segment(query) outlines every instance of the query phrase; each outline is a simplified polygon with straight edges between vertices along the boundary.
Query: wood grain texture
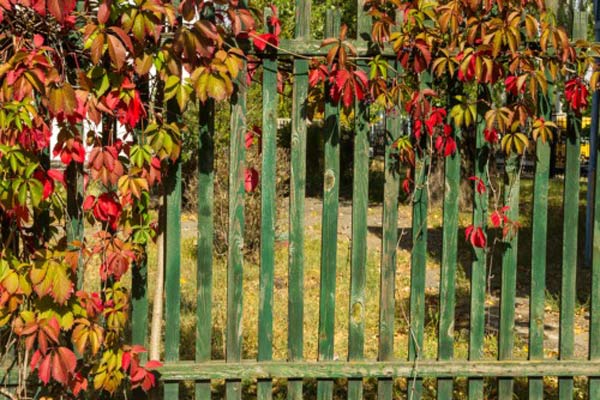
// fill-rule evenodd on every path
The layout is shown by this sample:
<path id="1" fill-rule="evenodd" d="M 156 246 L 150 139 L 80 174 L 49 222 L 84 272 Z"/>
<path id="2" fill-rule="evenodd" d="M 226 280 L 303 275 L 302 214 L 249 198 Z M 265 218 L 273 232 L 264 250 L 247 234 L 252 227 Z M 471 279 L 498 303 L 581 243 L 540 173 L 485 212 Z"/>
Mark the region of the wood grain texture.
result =
<path id="1" fill-rule="evenodd" d="M 579 187 L 580 167 L 580 133 L 581 119 L 569 115 L 566 136 L 566 158 L 563 200 L 564 213 L 563 218 L 563 248 L 560 311 L 560 328 L 559 359 L 564 360 L 572 359 L 574 355 L 575 324 L 574 318 L 577 295 L 576 283 L 578 239 L 579 197 L 580 191 Z M 559 400 L 572 399 L 574 394 L 574 383 L 572 378 L 560 378 L 559 383 Z"/>
<path id="2" fill-rule="evenodd" d="M 362 360 L 364 356 L 365 328 L 365 314 L 366 302 L 365 293 L 367 270 L 367 251 L 369 167 L 369 138 L 370 134 L 369 107 L 365 102 L 357 101 L 355 107 L 355 119 L 353 181 L 352 213 L 351 270 L 350 284 L 348 358 L 350 360 Z M 360 12 L 364 7 L 365 0 L 357 0 L 357 8 L 359 12 L 357 18 L 357 37 L 368 36 L 371 30 L 371 17 L 364 12 Z M 358 400 L 363 398 L 363 386 L 362 379 L 348 380 L 348 400 Z M 360 60 L 357 67 L 368 73 L 369 69 L 368 64 L 365 60 Z"/>
<path id="3" fill-rule="evenodd" d="M 440 275 L 440 288 L 439 301 L 440 299 L 438 346 L 438 360 L 449 360 L 453 358 L 455 337 L 454 336 L 456 271 L 457 263 L 458 226 L 461 161 L 460 150 L 452 155 L 445 158 L 445 179 L 443 213 L 443 230 L 442 259 Z M 438 389 L 437 396 L 438 400 L 447 399 L 451 400 L 453 392 L 453 379 L 438 380 Z"/>
<path id="4" fill-rule="evenodd" d="M 167 363 L 158 369 L 161 379 L 166 382 L 203 379 L 252 379 L 291 378 L 331 379 L 344 378 L 360 378 L 429 377 L 435 378 L 446 377 L 515 377 L 550 376 L 585 376 L 600 377 L 600 361 L 578 360 L 502 360 L 484 360 L 478 361 L 456 360 L 449 361 L 433 360 L 421 360 L 416 369 L 413 361 L 399 361 L 379 362 L 372 359 L 362 361 L 324 361 L 300 362 L 276 361 L 266 362 L 246 361 L 237 363 L 217 361 L 206 363 L 198 363 L 182 361 L 175 363 Z"/>
<path id="5" fill-rule="evenodd" d="M 337 239 L 339 196 L 340 164 L 340 143 L 339 105 L 334 103 L 330 97 L 325 104 L 325 121 L 324 134 L 325 138 L 324 151 L 324 172 L 322 226 L 321 245 L 321 271 L 320 276 L 318 352 L 319 360 L 332 360 L 334 353 L 336 272 L 337 262 Z M 338 10 L 327 10 L 325 29 L 325 37 L 337 37 L 340 29 L 340 14 Z M 320 380 L 317 385 L 317 400 L 330 400 L 333 396 L 333 380 Z M 327 83 L 325 90 L 329 91 Z"/>
<path id="6" fill-rule="evenodd" d="M 394 331 L 395 311 L 395 281 L 397 258 L 398 228 L 398 202 L 400 183 L 397 160 L 393 154 L 393 146 L 395 142 L 402 134 L 401 120 L 397 117 L 387 116 L 386 121 L 386 135 L 384 169 L 384 192 L 382 222 L 382 241 L 379 309 L 379 328 L 378 361 L 389 361 L 393 359 L 395 330 Z M 393 393 L 393 379 L 379 379 L 378 386 L 378 399 L 392 399 Z"/>
<path id="7" fill-rule="evenodd" d="M 166 218 L 164 255 L 165 259 L 165 342 L 165 361 L 175 361 L 179 359 L 180 336 L 180 284 L 181 274 L 180 270 L 181 260 L 181 193 L 182 188 L 181 181 L 181 163 L 179 161 L 170 164 L 165 183 L 166 196 L 165 200 Z M 165 383 L 164 388 L 164 394 L 166 398 L 179 397 L 179 389 L 177 384 Z"/>
<path id="8" fill-rule="evenodd" d="M 471 266 L 470 326 L 469 333 L 469 360 L 474 361 L 483 358 L 485 331 L 485 308 L 486 286 L 487 266 L 485 249 L 473 248 L 473 260 Z M 489 146 L 484 137 L 485 123 L 483 116 L 486 110 L 481 103 L 478 108 L 476 135 L 474 168 L 473 175 L 487 184 L 487 175 Z M 473 182 L 473 204 L 472 225 L 484 227 L 487 225 L 488 211 L 488 192 L 480 193 L 476 190 L 476 183 Z M 478 400 L 483 400 L 484 390 L 483 379 L 470 379 L 468 384 L 469 390 L 469 399 Z M 489 86 L 479 86 L 478 90 L 482 92 L 481 96 L 488 96 Z"/>
<path id="9" fill-rule="evenodd" d="M 308 73 L 309 65 L 306 59 L 295 58 L 293 66 L 293 90 L 292 113 L 290 190 L 289 237 L 288 297 L 288 359 L 292 361 L 303 360 L 304 292 L 304 223 L 306 172 L 306 152 L 307 130 L 306 102 L 308 95 Z M 303 41 L 310 39 L 310 20 L 311 0 L 296 0 L 296 10 L 295 39 Z M 302 400 L 302 380 L 288 380 L 288 400 Z"/>
<path id="10" fill-rule="evenodd" d="M 408 348 L 408 359 L 416 364 L 422 360 L 425 311 L 425 285 L 427 254 L 427 242 L 428 224 L 427 220 L 428 206 L 428 178 L 430 166 L 429 151 L 429 144 L 423 136 L 419 141 L 415 141 L 414 189 L 411 202 L 412 210 L 412 242 L 411 265 L 410 296 L 410 316 Z M 420 400 L 422 396 L 422 379 L 415 377 L 407 382 L 407 396 L 413 400 Z M 429 72 L 424 72 L 420 77 L 420 90 L 428 89 L 433 78 Z"/>
<path id="11" fill-rule="evenodd" d="M 246 98 L 245 65 L 235 82 L 235 89 L 231 101 L 231 124 L 229 158 L 229 214 L 227 283 L 226 362 L 235 362 L 241 359 L 242 351 L 243 277 L 244 206 L 245 188 L 245 135 L 247 130 L 246 123 Z M 241 383 L 238 379 L 226 382 L 226 400 L 241 399 Z"/>
<path id="12" fill-rule="evenodd" d="M 275 256 L 276 195 L 277 127 L 277 112 L 278 102 L 277 79 L 277 60 L 273 58 L 268 58 L 263 61 L 263 89 L 262 94 L 263 102 L 262 141 L 261 202 L 261 226 L 259 310 L 258 339 L 258 361 L 271 360 L 273 351 L 273 292 L 275 261 Z M 272 382 L 268 380 L 263 380 L 257 383 L 257 399 L 272 399 Z M 265 19 L 271 15 L 271 8 L 265 8 Z"/>
<path id="13" fill-rule="evenodd" d="M 513 354 L 515 327 L 515 307 L 517 263 L 518 233 L 515 232 L 503 240 L 504 249 L 502 260 L 500 307 L 500 318 L 498 348 L 498 356 L 500 360 L 507 360 L 512 358 Z M 507 157 L 505 168 L 504 202 L 510 209 L 505 213 L 511 221 L 518 221 L 519 213 L 520 171 L 520 157 L 513 153 Z M 499 379 L 498 386 L 498 395 L 500 400 L 513 400 L 513 379 Z"/>
<path id="14" fill-rule="evenodd" d="M 544 359 L 544 332 L 546 261 L 548 226 L 548 201 L 550 158 L 550 143 L 538 138 L 536 145 L 536 156 L 532 211 L 532 223 L 531 268 L 531 281 L 529 339 L 529 359 Z M 548 94 L 539 96 L 539 109 L 546 121 L 552 118 L 553 89 L 551 85 Z M 543 398 L 543 378 L 534 378 L 529 380 L 529 399 L 534 400 Z"/>
<path id="15" fill-rule="evenodd" d="M 199 118 L 199 128 L 200 126 L 198 149 L 198 225 L 197 268 L 196 352 L 195 357 L 197 362 L 207 361 L 211 360 L 212 318 L 213 257 L 214 235 L 214 141 L 214 101 L 210 100 L 200 105 Z M 195 390 L 196 399 L 210 399 L 210 382 L 204 382 L 197 382 Z"/>

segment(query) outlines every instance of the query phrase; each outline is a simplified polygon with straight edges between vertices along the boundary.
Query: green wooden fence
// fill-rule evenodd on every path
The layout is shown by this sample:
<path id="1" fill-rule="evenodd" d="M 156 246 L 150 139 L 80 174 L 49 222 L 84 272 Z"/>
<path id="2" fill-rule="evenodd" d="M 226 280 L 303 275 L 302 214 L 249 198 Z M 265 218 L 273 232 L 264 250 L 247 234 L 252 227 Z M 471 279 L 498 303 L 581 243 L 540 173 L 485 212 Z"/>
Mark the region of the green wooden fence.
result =
<path id="1" fill-rule="evenodd" d="M 226 380 L 226 399 L 241 399 L 241 380 L 256 380 L 258 399 L 271 399 L 273 378 L 287 379 L 287 396 L 291 399 L 302 399 L 304 379 L 317 379 L 317 399 L 332 399 L 335 379 L 347 378 L 349 399 L 363 398 L 363 378 L 378 378 L 378 398 L 395 398 L 394 378 L 407 379 L 407 398 L 420 399 L 423 389 L 423 378 L 438 378 L 437 399 L 452 399 L 456 377 L 469 378 L 468 398 L 484 399 L 484 377 L 498 378 L 498 399 L 513 398 L 513 377 L 529 378 L 529 398 L 544 398 L 543 376 L 559 377 L 560 400 L 573 398 L 573 376 L 588 376 L 590 399 L 600 399 L 600 202 L 595 202 L 589 360 L 574 359 L 574 316 L 576 289 L 579 182 L 579 145 L 576 120 L 569 123 L 564 193 L 564 227 L 560 316 L 560 350 L 558 359 L 545 359 L 543 350 L 550 145 L 539 140 L 536 147 L 532 226 L 529 360 L 513 360 L 515 329 L 515 303 L 517 276 L 517 235 L 506 241 L 502 255 L 500 316 L 497 360 L 484 359 L 486 280 L 486 251 L 475 248 L 471 272 L 469 346 L 468 360 L 454 358 L 457 256 L 459 236 L 458 205 L 462 164 L 458 153 L 446 159 L 443 204 L 443 243 L 439 300 L 438 360 L 423 359 L 428 199 L 427 172 L 430 161 L 427 157 L 416 158 L 415 192 L 412 198 L 412 240 L 408 359 L 394 359 L 397 312 L 395 288 L 400 178 L 393 170 L 392 144 L 402 132 L 399 117 L 388 117 L 383 203 L 378 360 L 364 359 L 365 327 L 368 193 L 369 179 L 369 105 L 356 103 L 353 168 L 350 304 L 335 304 L 340 167 L 340 110 L 334 103 L 325 103 L 322 244 L 317 360 L 304 359 L 304 231 L 307 135 L 308 58 L 293 57 L 293 92 L 289 210 L 288 321 L 288 359 L 272 360 L 276 178 L 277 86 L 278 59 L 291 56 L 285 51 L 263 57 L 263 103 L 260 286 L 257 360 L 242 360 L 244 195 L 244 162 L 247 100 L 244 74 L 240 75 L 231 104 L 229 211 L 225 360 L 211 360 L 211 330 L 213 271 L 214 104 L 210 101 L 200 107 L 197 273 L 197 319 L 195 361 L 179 361 L 180 327 L 181 165 L 173 165 L 166 180 L 165 247 L 165 365 L 159 369 L 166 399 L 179 397 L 179 381 L 194 381 L 196 399 L 209 399 L 212 380 Z M 281 46 L 304 56 L 323 54 L 319 41 L 311 39 L 309 24 L 311 13 L 310 0 L 297 0 L 295 39 L 282 41 Z M 505 162 L 506 199 L 513 220 L 519 218 L 519 159 L 512 157 Z M 348 360 L 334 360 L 334 313 L 349 313 Z M 133 302 L 133 339 L 143 344 L 147 330 L 147 300 L 143 292 Z M 477 130 L 474 170 L 468 173 L 486 180 L 488 146 L 483 138 L 484 123 L 480 119 Z M 487 194 L 474 191 L 472 223 L 486 226 L 488 205 Z M 330 9 L 326 19 L 326 36 L 335 36 L 340 28 L 340 14 Z M 358 38 L 370 35 L 370 18 L 360 11 L 357 18 Z M 136 291 L 146 284 L 146 268 L 133 276 Z M 552 119 L 551 97 L 543 97 L 545 119 Z M 368 42 L 354 41 L 361 55 L 368 55 Z M 359 60 L 359 68 L 367 68 L 366 60 Z M 363 10 L 364 0 L 358 0 L 358 9 Z M 600 174 L 595 188 L 600 192 Z"/>

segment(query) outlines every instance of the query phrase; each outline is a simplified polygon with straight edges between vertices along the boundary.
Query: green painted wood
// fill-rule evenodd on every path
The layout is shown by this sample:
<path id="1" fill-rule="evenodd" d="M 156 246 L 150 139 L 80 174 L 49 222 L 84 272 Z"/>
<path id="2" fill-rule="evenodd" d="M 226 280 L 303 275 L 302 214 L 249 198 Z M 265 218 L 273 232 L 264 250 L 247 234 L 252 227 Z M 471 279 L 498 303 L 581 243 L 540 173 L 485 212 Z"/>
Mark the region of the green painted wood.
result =
<path id="1" fill-rule="evenodd" d="M 425 284 L 427 253 L 427 221 L 428 199 L 427 179 L 429 168 L 429 159 L 427 147 L 423 136 L 420 146 L 421 150 L 415 150 L 414 190 L 412 198 L 412 242 L 411 265 L 410 298 L 410 324 L 408 354 L 410 361 L 420 362 L 423 344 L 425 308 Z M 408 395 L 411 399 L 418 400 L 422 397 L 422 379 L 415 378 L 408 381 Z M 432 77 L 425 71 L 421 76 L 421 88 L 427 88 Z"/>
<path id="2" fill-rule="evenodd" d="M 353 179 L 352 232 L 351 263 L 349 318 L 349 337 L 348 360 L 362 360 L 364 356 L 365 313 L 366 303 L 365 293 L 367 268 L 367 235 L 369 168 L 369 137 L 370 133 L 369 108 L 366 103 L 357 101 L 355 109 L 355 122 Z M 354 400 L 363 399 L 363 387 L 362 378 L 348 381 L 348 399 Z M 371 17 L 359 12 L 357 19 L 357 30 L 359 38 L 362 34 L 369 34 L 371 29 Z M 364 60 L 359 60 L 358 67 L 368 73 L 368 63 Z M 358 11 L 364 7 L 364 0 L 357 0 Z"/>
<path id="3" fill-rule="evenodd" d="M 246 103 L 247 89 L 245 80 L 246 72 L 246 63 L 243 67 L 234 83 L 234 90 L 231 100 L 229 159 L 229 174 L 228 237 L 227 268 L 227 315 L 225 356 L 226 362 L 235 362 L 240 361 L 242 354 L 242 341 L 243 337 L 242 326 L 243 304 L 243 272 L 244 220 L 245 170 L 245 135 L 247 131 L 246 117 L 247 109 Z M 226 382 L 226 400 L 241 400 L 241 379 L 233 379 Z M 238 4 L 242 8 L 247 8 L 247 0 L 243 0 Z"/>
<path id="4" fill-rule="evenodd" d="M 548 225 L 548 201 L 550 154 L 550 142 L 538 138 L 536 145 L 536 156 L 532 212 L 533 216 L 532 225 L 531 288 L 530 303 L 529 360 L 544 359 L 543 343 L 544 339 L 544 324 L 546 264 L 546 260 Z M 552 119 L 552 103 L 553 95 L 551 86 L 547 95 L 540 95 L 540 112 L 547 121 Z M 529 382 L 529 398 L 542 400 L 543 396 L 543 378 L 531 378 Z"/>
<path id="5" fill-rule="evenodd" d="M 67 241 L 71 250 L 79 250 L 84 237 L 84 231 L 83 208 L 82 210 L 84 191 L 83 166 L 72 161 L 67 167 L 65 173 L 65 177 L 67 197 L 66 230 Z M 82 289 L 84 276 L 83 271 L 83 257 L 78 260 L 77 289 Z"/>
<path id="6" fill-rule="evenodd" d="M 165 235 L 165 315 L 165 361 L 175 361 L 179 359 L 180 330 L 180 300 L 181 228 L 180 224 L 181 218 L 181 196 L 182 192 L 181 175 L 181 163 L 178 161 L 169 165 L 169 170 L 165 179 L 165 188 L 166 192 L 165 203 L 166 214 Z M 164 398 L 176 398 L 179 394 L 178 383 L 165 383 L 164 388 Z"/>
<path id="7" fill-rule="evenodd" d="M 384 167 L 384 179 L 385 177 L 382 222 L 382 243 L 380 285 L 379 330 L 378 355 L 378 361 L 389 361 L 393 359 L 394 339 L 395 333 L 394 329 L 395 311 L 395 281 L 397 258 L 398 226 L 398 202 L 400 183 L 400 177 L 396 168 L 398 163 L 393 154 L 393 144 L 401 135 L 402 124 L 399 117 L 387 116 L 386 121 L 386 137 Z M 393 379 L 386 378 L 378 381 L 378 399 L 392 399 L 393 393 Z"/>
<path id="8" fill-rule="evenodd" d="M 438 360 L 451 360 L 454 356 L 454 348 L 455 294 L 457 259 L 459 202 L 461 167 L 460 150 L 445 159 L 444 171 L 445 177 L 443 213 L 443 231 L 442 258 L 440 276 L 440 299 L 438 347 Z M 438 380 L 438 387 L 437 396 L 438 400 L 452 399 L 453 389 L 453 379 L 448 379 Z M 460 131 L 453 127 L 458 137 Z M 457 144 L 461 143 L 457 137 Z"/>
<path id="9" fill-rule="evenodd" d="M 132 314 L 132 344 L 146 346 L 148 327 L 148 314 L 149 308 L 148 304 L 147 275 L 148 271 L 147 264 L 147 258 L 145 257 L 136 262 L 132 267 L 132 296 L 131 300 Z"/>
<path id="10" fill-rule="evenodd" d="M 590 314 L 589 337 L 589 359 L 596 363 L 600 358 L 600 173 L 596 173 L 595 182 L 595 189 L 593 223 L 592 262 L 590 293 Z M 589 383 L 589 399 L 593 399 L 600 398 L 600 378 L 590 378 Z M 590 135 L 594 135 L 598 138 L 598 132 L 590 132 Z M 597 155 L 600 156 L 600 146 L 598 146 Z"/>
<path id="11" fill-rule="evenodd" d="M 580 138 L 579 129 L 582 120 L 573 116 L 569 116 L 566 138 L 566 158 L 563 203 L 564 208 L 562 278 L 561 287 L 559 360 L 573 359 L 574 355 L 574 346 L 575 330 L 574 317 L 576 302 L 577 239 L 578 235 L 579 200 L 580 152 Z M 560 378 L 559 383 L 559 399 L 573 399 L 574 389 L 572 378 Z"/>
<path id="12" fill-rule="evenodd" d="M 600 361 L 578 360 L 482 360 L 478 361 L 456 360 L 447 361 L 435 360 L 420 360 L 416 369 L 413 361 L 402 361 L 376 362 L 372 360 L 356 361 L 308 361 L 292 362 L 285 361 L 259 362 L 252 360 L 236 363 L 229 363 L 221 361 L 213 361 L 209 363 L 197 363 L 185 361 L 174 363 L 167 363 L 158 370 L 163 381 L 170 382 L 203 379 L 244 379 L 297 378 L 324 379 L 361 378 L 390 378 L 394 377 L 407 378 L 416 376 L 437 378 L 452 377 L 520 377 L 553 376 L 589 376 L 600 378 Z"/>
<path id="13" fill-rule="evenodd" d="M 212 319 L 213 252 L 214 238 L 214 140 L 214 121 L 215 105 L 213 100 L 207 100 L 206 104 L 199 104 L 199 135 L 198 152 L 199 156 L 198 173 L 198 190 L 197 277 L 196 342 L 195 357 L 197 362 L 209 361 L 211 357 Z M 210 381 L 196 382 L 195 391 L 195 399 L 210 399 Z"/>
<path id="14" fill-rule="evenodd" d="M 274 258 L 275 246 L 276 204 L 276 194 L 277 124 L 278 93 L 277 88 L 277 60 L 273 58 L 265 58 L 263 62 L 263 113 L 262 136 L 262 165 L 261 188 L 261 242 L 260 255 L 261 259 L 260 272 L 259 320 L 258 331 L 258 361 L 268 360 L 272 359 L 273 329 L 273 291 L 275 262 Z M 272 382 L 267 380 L 257 382 L 257 399 L 272 399 Z M 265 18 L 271 15 L 271 8 L 265 8 Z"/>
<path id="15" fill-rule="evenodd" d="M 422 154 L 415 157 L 415 188 L 412 201 L 412 233 L 413 241 L 411 257 L 410 316 L 409 361 L 420 360 L 423 342 L 424 322 L 424 302 L 427 234 L 427 214 L 428 200 L 426 184 L 428 165 L 428 157 Z M 409 381 L 408 390 L 409 397 L 416 400 L 421 398 L 422 392 L 422 380 L 416 378 Z"/>
<path id="16" fill-rule="evenodd" d="M 498 348 L 498 356 L 500 360 L 511 359 L 514 345 L 515 315 L 516 280 L 518 237 L 516 232 L 502 242 L 505 246 L 502 258 L 501 290 L 500 305 L 500 318 Z M 505 168 L 505 181 L 504 202 L 509 208 L 506 214 L 511 221 L 518 221 L 520 178 L 520 158 L 515 153 L 507 157 Z M 513 379 L 499 379 L 498 386 L 499 400 L 513 399 Z"/>
<path id="17" fill-rule="evenodd" d="M 485 249 L 473 248 L 472 254 L 473 258 L 471 266 L 470 322 L 469 347 L 469 360 L 473 361 L 483 359 L 485 331 L 485 307 L 487 266 Z M 484 138 L 485 123 L 484 116 L 487 109 L 481 102 L 478 107 L 476 135 L 476 145 L 473 175 L 487 183 L 487 174 L 489 146 Z M 472 225 L 483 227 L 487 226 L 488 202 L 488 192 L 478 193 L 476 189 L 476 181 L 473 186 L 473 204 Z M 470 379 L 468 384 L 469 388 L 469 400 L 483 400 L 484 392 L 483 379 Z M 480 96 L 486 98 L 489 94 L 489 86 L 479 86 Z"/>
<path id="18" fill-rule="evenodd" d="M 308 95 L 308 75 L 309 65 L 307 60 L 295 58 L 293 66 L 293 98 L 292 105 L 290 195 L 288 291 L 288 360 L 293 361 L 303 360 L 304 293 L 304 225 L 306 166 L 307 117 L 305 110 L 305 106 Z M 310 36 L 310 20 L 311 0 L 296 0 L 295 37 L 299 40 L 308 40 Z M 302 400 L 302 380 L 288 380 L 288 400 Z"/>
<path id="19" fill-rule="evenodd" d="M 332 360 L 334 355 L 336 270 L 337 262 L 337 239 L 339 196 L 340 164 L 340 140 L 339 107 L 330 100 L 325 102 L 324 153 L 324 181 L 322 223 L 321 248 L 321 260 L 319 310 L 319 329 L 318 352 L 319 360 Z M 337 37 L 340 29 L 340 15 L 339 10 L 326 10 L 325 37 Z M 322 400 L 330 400 L 333 396 L 333 380 L 320 380 L 317 385 L 317 399 Z M 327 84 L 325 90 L 329 90 Z"/>
<path id="20" fill-rule="evenodd" d="M 241 359 L 242 351 L 243 279 L 243 246 L 244 216 L 245 148 L 246 120 L 246 98 L 247 90 L 245 80 L 245 74 L 242 70 L 235 82 L 235 89 L 231 101 L 231 124 L 229 162 L 229 217 L 227 283 L 227 313 L 226 336 L 226 362 L 236 362 Z M 226 396 L 227 400 L 241 399 L 241 384 L 239 380 L 226 382 Z"/>

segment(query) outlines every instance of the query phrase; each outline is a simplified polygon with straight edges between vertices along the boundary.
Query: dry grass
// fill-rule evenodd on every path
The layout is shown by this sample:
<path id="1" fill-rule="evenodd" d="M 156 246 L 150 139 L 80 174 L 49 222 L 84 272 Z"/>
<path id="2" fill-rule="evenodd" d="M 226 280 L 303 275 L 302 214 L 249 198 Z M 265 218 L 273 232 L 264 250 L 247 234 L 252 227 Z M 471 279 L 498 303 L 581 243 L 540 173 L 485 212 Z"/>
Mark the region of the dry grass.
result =
<path id="1" fill-rule="evenodd" d="M 306 227 L 304 297 L 305 301 L 304 342 L 304 355 L 307 360 L 317 360 L 317 349 L 320 265 L 320 223 Z M 182 237 L 181 320 L 181 359 L 190 360 L 194 358 L 196 283 L 195 267 L 196 263 L 195 232 L 188 233 Z M 335 358 L 343 360 L 347 357 L 348 337 L 350 262 L 350 240 L 341 234 L 337 244 L 337 262 L 335 340 Z M 283 360 L 287 359 L 287 271 L 288 249 L 284 239 L 276 244 L 275 273 L 273 354 L 275 359 Z M 562 200 L 562 181 L 556 180 L 551 183 L 549 199 L 552 211 L 549 215 L 549 284 L 547 300 L 548 316 L 554 318 L 558 315 L 555 282 L 560 282 L 561 241 L 562 216 L 559 211 Z M 244 268 L 243 358 L 255 358 L 257 354 L 259 267 L 253 260 L 257 257 L 247 257 Z M 396 293 L 396 325 L 395 356 L 400 359 L 407 358 L 408 338 L 408 320 L 410 276 L 410 250 L 399 245 L 397 256 Z M 378 334 L 380 254 L 378 249 L 369 249 L 367 262 L 365 356 L 369 359 L 376 359 Z M 459 268 L 457 276 L 457 325 L 454 357 L 466 360 L 468 351 L 468 322 L 469 282 L 470 256 L 463 237 L 459 236 Z M 225 258 L 215 256 L 214 261 L 213 304 L 213 336 L 212 351 L 214 359 L 223 359 L 225 341 L 227 268 Z M 437 355 L 437 325 L 439 321 L 438 288 L 435 282 L 427 288 L 426 324 L 422 358 L 435 359 Z M 527 297 L 528 285 L 531 233 L 524 228 L 520 234 L 519 259 L 519 290 Z M 439 275 L 441 234 L 429 234 L 428 274 Z M 530 226 L 532 182 L 524 179 L 522 186 L 521 219 L 523 226 Z M 153 284 L 156 271 L 156 249 L 152 244 L 148 249 L 149 263 L 150 300 L 152 303 Z M 442 228 L 442 213 L 440 208 L 434 208 L 430 211 L 428 224 L 431 232 L 440 232 Z M 492 330 L 485 341 L 485 356 L 492 359 L 497 356 L 497 339 Z M 527 358 L 527 340 L 516 335 L 514 358 Z M 458 378 L 455 382 L 455 399 L 466 398 L 466 381 Z M 527 380 L 517 379 L 515 385 L 517 398 L 527 398 Z M 435 380 L 424 380 L 425 398 L 435 399 Z M 556 379 L 546 378 L 547 398 L 556 398 Z M 376 394 L 376 381 L 366 380 L 365 397 L 370 398 Z M 585 290 L 580 292 L 579 313 L 583 315 L 588 311 Z M 396 386 L 398 399 L 405 397 L 406 380 L 399 379 Z M 274 398 L 285 397 L 285 380 L 275 387 Z M 494 380 L 487 380 L 487 398 L 494 398 L 496 385 Z M 584 398 L 585 379 L 577 379 L 577 398 Z M 471 222 L 469 210 L 460 214 L 461 230 Z M 341 380 L 336 388 L 336 398 L 345 398 L 345 383 Z M 315 387 L 314 382 L 307 382 L 305 391 L 308 398 L 313 398 Z M 490 304 L 497 300 L 497 284 L 493 284 L 488 299 Z M 88 274 L 86 285 L 97 286 L 96 274 Z M 244 387 L 249 397 L 256 388 L 251 382 Z M 409 205 L 401 205 L 400 213 L 410 215 Z M 222 385 L 215 383 L 215 393 L 222 393 Z M 405 221 L 404 226 L 410 226 L 410 221 Z M 582 199 L 586 196 L 582 186 Z M 184 215 L 184 220 L 194 216 Z"/>

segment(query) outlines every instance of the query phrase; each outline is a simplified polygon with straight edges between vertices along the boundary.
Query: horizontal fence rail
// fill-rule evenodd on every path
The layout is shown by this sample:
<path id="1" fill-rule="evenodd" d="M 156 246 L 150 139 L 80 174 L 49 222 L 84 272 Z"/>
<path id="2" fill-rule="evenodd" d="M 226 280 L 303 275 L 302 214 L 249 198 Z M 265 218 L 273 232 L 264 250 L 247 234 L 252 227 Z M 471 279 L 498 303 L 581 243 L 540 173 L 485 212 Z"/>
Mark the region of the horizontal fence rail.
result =
<path id="1" fill-rule="evenodd" d="M 378 361 L 344 362 L 321 361 L 315 362 L 250 362 L 236 363 L 214 362 L 198 364 L 186 362 L 165 365 L 159 369 L 163 381 L 179 381 L 201 379 L 238 379 L 299 378 L 392 378 L 433 377 L 431 378 L 466 377 L 528 377 L 555 376 L 564 377 L 583 376 L 600 377 L 600 361 L 577 360 L 569 361 L 548 360 L 540 361 L 521 360 L 481 361 L 473 361 L 457 360 L 449 361 L 421 360 L 416 368 L 414 362 L 406 361 Z"/>

